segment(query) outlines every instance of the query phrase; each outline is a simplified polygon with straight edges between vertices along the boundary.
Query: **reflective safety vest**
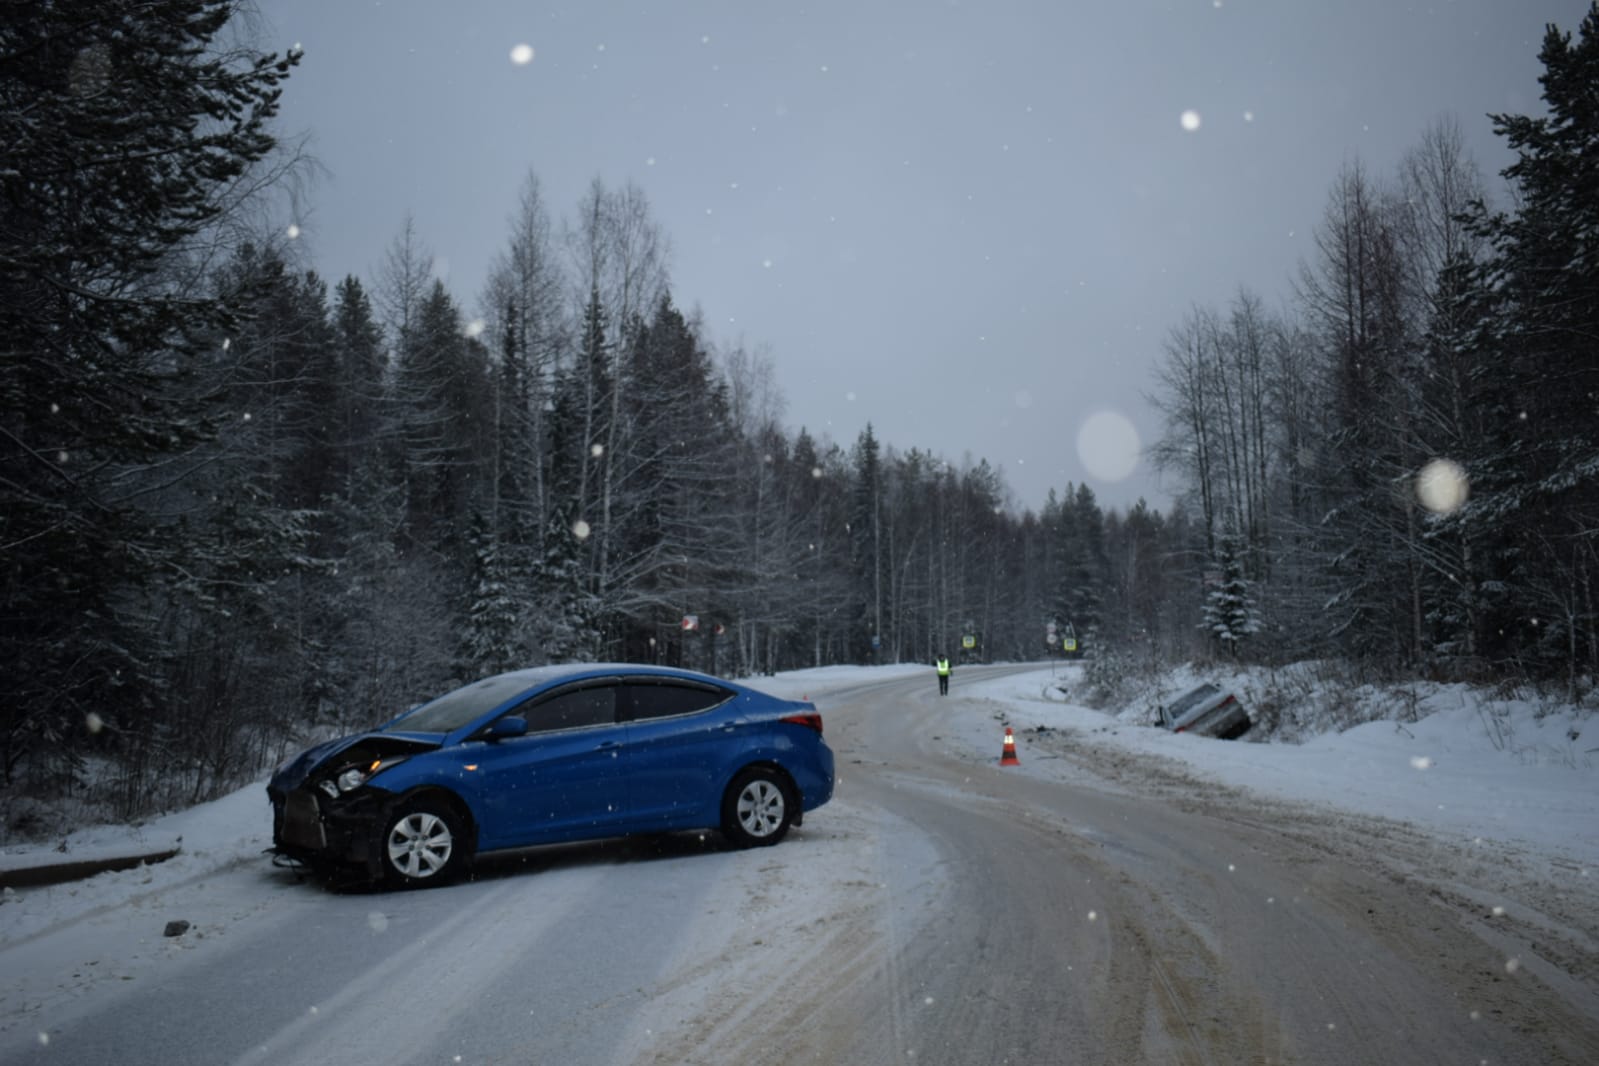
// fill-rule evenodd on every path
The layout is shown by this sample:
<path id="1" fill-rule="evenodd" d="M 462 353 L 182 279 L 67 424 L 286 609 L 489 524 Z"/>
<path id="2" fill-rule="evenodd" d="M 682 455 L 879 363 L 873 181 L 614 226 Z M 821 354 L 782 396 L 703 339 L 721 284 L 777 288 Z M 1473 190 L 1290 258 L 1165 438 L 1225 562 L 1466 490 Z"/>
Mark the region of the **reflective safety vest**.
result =
<path id="1" fill-rule="evenodd" d="M 950 667 L 949 660 L 942 658 L 936 661 L 937 672 L 939 676 L 948 676 L 950 673 Z"/>

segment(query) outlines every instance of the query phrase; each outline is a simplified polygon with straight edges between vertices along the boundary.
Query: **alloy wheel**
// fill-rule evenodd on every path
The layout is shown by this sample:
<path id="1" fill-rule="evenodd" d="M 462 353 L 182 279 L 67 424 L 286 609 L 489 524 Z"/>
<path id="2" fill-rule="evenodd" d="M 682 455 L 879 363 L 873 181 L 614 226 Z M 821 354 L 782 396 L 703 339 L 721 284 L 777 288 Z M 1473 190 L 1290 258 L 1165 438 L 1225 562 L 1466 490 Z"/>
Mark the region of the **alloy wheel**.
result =
<path id="1" fill-rule="evenodd" d="M 749 782 L 738 796 L 736 811 L 740 826 L 753 838 L 765 838 L 777 831 L 783 825 L 786 806 L 786 800 L 782 789 L 773 781 L 761 777 Z"/>
<path id="2" fill-rule="evenodd" d="M 387 844 L 388 858 L 393 868 L 407 878 L 424 879 L 434 876 L 446 867 L 452 854 L 454 842 L 449 826 L 443 819 L 428 811 L 416 811 L 405 816 L 395 823 L 389 835 Z"/>

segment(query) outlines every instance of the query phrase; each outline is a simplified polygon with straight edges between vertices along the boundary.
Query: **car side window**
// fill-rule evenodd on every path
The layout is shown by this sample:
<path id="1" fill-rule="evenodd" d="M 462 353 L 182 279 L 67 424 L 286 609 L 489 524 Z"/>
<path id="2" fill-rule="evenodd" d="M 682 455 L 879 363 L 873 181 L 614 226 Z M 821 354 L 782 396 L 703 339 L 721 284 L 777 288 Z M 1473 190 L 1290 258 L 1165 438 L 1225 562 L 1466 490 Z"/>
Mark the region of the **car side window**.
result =
<path id="1" fill-rule="evenodd" d="M 1172 720 L 1177 719 L 1211 697 L 1219 691 L 1215 686 L 1207 684 L 1198 687 L 1184 694 L 1169 706 L 1167 713 Z"/>
<path id="2" fill-rule="evenodd" d="M 613 683 L 564 690 L 520 709 L 528 724 L 529 733 L 541 733 L 581 727 L 616 723 L 617 688 Z"/>
<path id="3" fill-rule="evenodd" d="M 645 720 L 689 714 L 709 709 L 730 699 L 734 693 L 716 687 L 669 680 L 655 681 L 630 681 L 622 687 L 622 713 L 624 720 Z"/>

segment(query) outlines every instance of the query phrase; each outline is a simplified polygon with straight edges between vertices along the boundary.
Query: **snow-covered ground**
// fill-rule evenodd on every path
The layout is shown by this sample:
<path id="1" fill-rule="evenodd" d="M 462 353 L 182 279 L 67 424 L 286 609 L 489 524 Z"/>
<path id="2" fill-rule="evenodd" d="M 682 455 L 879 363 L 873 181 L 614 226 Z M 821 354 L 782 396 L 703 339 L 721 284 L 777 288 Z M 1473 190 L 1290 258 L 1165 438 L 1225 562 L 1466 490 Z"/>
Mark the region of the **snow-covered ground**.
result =
<path id="1" fill-rule="evenodd" d="M 974 752 L 1000 754 L 1000 722 L 1014 728 L 1024 772 L 1081 778 L 1081 766 L 1059 756 L 1063 745 L 1092 744 L 1097 751 L 1119 753 L 1132 765 L 1180 766 L 1188 778 L 1229 786 L 1269 800 L 1408 823 L 1422 833 L 1457 843 L 1490 842 L 1539 859 L 1539 866 L 1562 875 L 1572 890 L 1591 897 L 1599 891 L 1599 724 L 1574 712 L 1553 713 L 1528 701 L 1483 705 L 1468 689 L 1434 688 L 1416 703 L 1418 721 L 1375 721 L 1299 744 L 1232 742 L 1166 733 L 1146 725 L 1148 706 L 1128 706 L 1117 716 L 1071 702 L 1083 679 L 1076 668 L 1045 669 L 987 682 L 969 682 L 956 670 L 947 740 Z M 53 929 L 52 941 L 80 918 L 86 929 L 134 910 L 185 918 L 203 933 L 251 910 L 282 885 L 258 879 L 260 898 L 206 891 L 211 878 L 230 867 L 268 862 L 262 853 L 270 842 L 270 813 L 259 782 L 217 801 L 131 827 L 88 827 L 52 844 L 12 846 L 0 853 L 0 869 L 179 846 L 180 854 L 167 862 L 56 885 L 6 890 L 0 906 L 0 949 L 21 964 L 30 941 Z M 926 665 L 873 668 L 835 667 L 754 679 L 751 683 L 774 694 L 811 697 L 826 712 L 829 691 L 908 674 L 932 674 Z M 150 958 L 186 948 L 156 936 L 145 945 Z M 807 881 L 826 881 L 828 871 L 811 869 Z"/>
<path id="2" fill-rule="evenodd" d="M 965 683 L 957 669 L 953 695 L 992 701 L 987 707 L 952 700 L 952 708 L 967 707 L 950 730 L 974 750 L 999 752 L 997 713 L 1014 728 L 1024 765 L 1045 731 L 1065 731 L 1135 756 L 1178 761 L 1197 777 L 1269 797 L 1406 822 L 1442 837 L 1459 840 L 1489 839 L 1537 852 L 1599 881 L 1599 721 L 1524 701 L 1500 701 L 1491 706 L 1463 686 L 1433 686 L 1417 703 L 1417 722 L 1376 721 L 1311 737 L 1305 743 L 1227 743 L 1150 728 L 1147 705 L 1128 706 L 1118 716 L 1071 702 L 1083 679 L 1076 667 L 1056 667 L 982 683 Z M 52 886 L 5 891 L 0 910 L 0 943 L 12 942 L 71 917 L 241 862 L 257 860 L 270 843 L 270 819 L 263 786 L 257 783 L 212 803 L 135 826 L 95 826 L 48 844 L 14 845 L 0 850 L 0 869 L 177 848 L 181 853 L 165 863 Z M 749 683 L 777 695 L 812 698 L 825 710 L 828 691 L 892 677 L 929 673 L 926 665 L 831 667 L 753 679 Z M 1075 776 L 1078 771 L 1059 761 L 1041 759 L 1033 771 Z M 1178 673 L 1166 695 L 1193 679 Z"/>
<path id="3" fill-rule="evenodd" d="M 1276 799 L 1401 821 L 1450 840 L 1494 840 L 1571 864 L 1599 884 L 1599 720 L 1565 707 L 1551 708 L 1529 699 L 1491 700 L 1462 685 L 1432 685 L 1384 697 L 1415 721 L 1381 720 L 1308 736 L 1303 743 L 1222 742 L 1197 736 L 1172 734 L 1149 726 L 1154 699 L 1173 695 L 1203 678 L 1186 669 L 1168 676 L 1150 697 L 1111 713 L 1078 705 L 1072 698 L 1085 684 L 1079 667 L 1063 666 L 987 682 L 965 683 L 957 669 L 952 696 L 976 697 L 1000 705 L 958 717 L 949 731 L 977 751 L 1000 751 L 1000 715 L 1013 729 L 1024 766 L 1029 748 L 1043 742 L 1041 731 L 1065 731 L 1097 746 L 1184 764 L 1195 777 Z M 777 694 L 824 699 L 828 689 L 863 681 L 868 672 L 856 667 L 833 667 L 764 678 L 761 686 Z M 1033 770 L 1077 777 L 1079 768 L 1046 758 Z M 882 671 L 930 672 L 928 667 L 881 667 Z M 1323 690 L 1308 699 L 1323 706 L 1333 696 Z M 1248 705 L 1251 683 L 1242 678 L 1238 688 Z M 1316 716 L 1324 726 L 1332 717 L 1323 709 Z"/>

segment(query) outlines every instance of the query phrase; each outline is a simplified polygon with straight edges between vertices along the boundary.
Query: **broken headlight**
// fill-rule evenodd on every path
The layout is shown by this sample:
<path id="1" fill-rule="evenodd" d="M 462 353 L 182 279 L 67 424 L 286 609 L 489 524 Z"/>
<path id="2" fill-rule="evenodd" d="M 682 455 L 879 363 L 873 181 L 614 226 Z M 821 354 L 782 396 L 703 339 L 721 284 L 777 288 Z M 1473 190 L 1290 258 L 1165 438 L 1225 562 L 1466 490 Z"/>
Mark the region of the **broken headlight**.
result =
<path id="1" fill-rule="evenodd" d="M 361 787 L 382 771 L 404 761 L 407 756 L 399 756 L 374 760 L 368 764 L 348 766 L 332 778 L 322 780 L 319 784 L 320 789 L 332 799 Z"/>

